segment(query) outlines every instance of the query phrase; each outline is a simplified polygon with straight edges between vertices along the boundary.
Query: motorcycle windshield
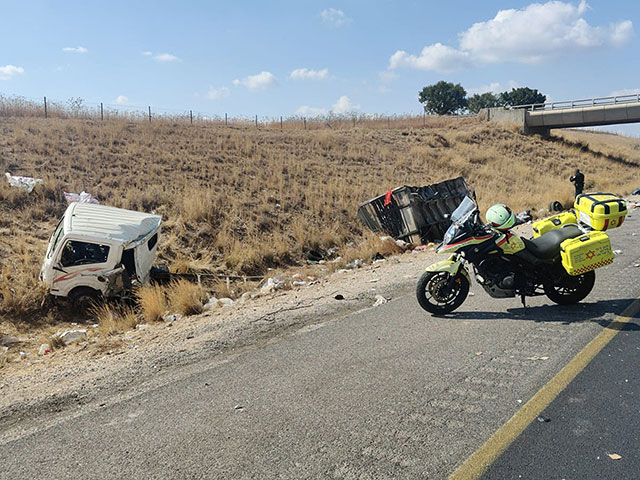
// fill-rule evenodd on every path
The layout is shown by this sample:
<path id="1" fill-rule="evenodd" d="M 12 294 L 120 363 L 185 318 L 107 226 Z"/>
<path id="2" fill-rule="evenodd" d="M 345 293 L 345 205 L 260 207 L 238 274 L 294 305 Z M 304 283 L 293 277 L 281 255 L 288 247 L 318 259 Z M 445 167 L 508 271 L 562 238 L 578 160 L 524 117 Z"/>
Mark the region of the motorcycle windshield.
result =
<path id="1" fill-rule="evenodd" d="M 475 203 L 470 197 L 465 197 L 456 209 L 451 215 L 451 219 L 452 223 L 457 224 L 462 224 L 478 209 Z"/>

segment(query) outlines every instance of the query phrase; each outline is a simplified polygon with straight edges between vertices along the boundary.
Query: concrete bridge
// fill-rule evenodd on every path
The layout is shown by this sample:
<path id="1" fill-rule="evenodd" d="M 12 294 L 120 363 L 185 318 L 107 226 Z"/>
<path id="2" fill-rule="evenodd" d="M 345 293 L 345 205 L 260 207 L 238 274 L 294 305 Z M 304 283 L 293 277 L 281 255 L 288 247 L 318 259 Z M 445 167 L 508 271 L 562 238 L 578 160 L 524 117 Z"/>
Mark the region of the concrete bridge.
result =
<path id="1" fill-rule="evenodd" d="M 551 129 L 558 128 L 585 127 L 640 122 L 640 94 L 606 97 L 568 101 L 483 109 L 478 115 L 487 120 L 521 125 L 524 133 L 548 136 Z"/>

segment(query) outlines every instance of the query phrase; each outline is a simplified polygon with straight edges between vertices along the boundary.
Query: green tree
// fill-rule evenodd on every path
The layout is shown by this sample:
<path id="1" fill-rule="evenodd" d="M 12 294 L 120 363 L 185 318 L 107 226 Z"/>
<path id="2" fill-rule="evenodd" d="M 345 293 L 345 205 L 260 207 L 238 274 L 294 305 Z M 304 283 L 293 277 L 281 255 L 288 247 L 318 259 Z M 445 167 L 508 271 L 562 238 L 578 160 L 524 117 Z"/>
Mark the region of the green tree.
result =
<path id="1" fill-rule="evenodd" d="M 531 89 L 527 87 L 522 87 L 520 88 L 514 88 L 509 92 L 502 92 L 499 97 L 503 105 L 508 106 L 526 105 L 544 103 L 546 100 L 546 96 L 541 93 L 536 89 Z"/>
<path id="2" fill-rule="evenodd" d="M 480 94 L 475 94 L 467 99 L 468 106 L 468 110 L 473 113 L 477 113 L 483 108 L 488 108 L 500 106 L 502 105 L 499 96 L 491 92 L 487 92 Z"/>
<path id="3" fill-rule="evenodd" d="M 423 88 L 419 93 L 419 102 L 424 104 L 424 109 L 427 113 L 440 115 L 453 114 L 457 113 L 465 108 L 467 104 L 466 96 L 466 92 L 460 84 L 455 84 L 445 81 L 441 81 L 437 83 Z"/>

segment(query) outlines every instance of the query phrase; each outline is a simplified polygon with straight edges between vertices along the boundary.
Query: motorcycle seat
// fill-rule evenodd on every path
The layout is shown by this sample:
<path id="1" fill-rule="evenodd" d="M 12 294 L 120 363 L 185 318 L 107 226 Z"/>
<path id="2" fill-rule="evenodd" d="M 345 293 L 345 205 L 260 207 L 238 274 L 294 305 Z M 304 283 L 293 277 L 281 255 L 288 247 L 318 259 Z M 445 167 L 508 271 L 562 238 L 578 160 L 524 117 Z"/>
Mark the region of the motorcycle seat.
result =
<path id="1" fill-rule="evenodd" d="M 560 244 L 565 240 L 579 236 L 583 233 L 577 226 L 568 226 L 566 227 L 552 230 L 537 238 L 531 240 L 523 239 L 526 250 L 538 258 L 547 260 L 552 259 L 560 254 Z"/>

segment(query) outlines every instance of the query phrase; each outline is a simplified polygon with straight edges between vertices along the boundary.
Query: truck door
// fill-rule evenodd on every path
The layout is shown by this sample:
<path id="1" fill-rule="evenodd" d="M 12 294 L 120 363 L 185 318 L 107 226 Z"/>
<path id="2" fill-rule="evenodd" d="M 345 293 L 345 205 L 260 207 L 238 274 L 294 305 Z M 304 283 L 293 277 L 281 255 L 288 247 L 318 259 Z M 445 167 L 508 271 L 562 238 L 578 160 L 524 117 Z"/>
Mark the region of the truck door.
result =
<path id="1" fill-rule="evenodd" d="M 150 271 L 156 256 L 158 239 L 158 232 L 156 231 L 147 241 L 135 247 L 135 266 L 139 281 L 144 284 L 149 280 Z"/>

